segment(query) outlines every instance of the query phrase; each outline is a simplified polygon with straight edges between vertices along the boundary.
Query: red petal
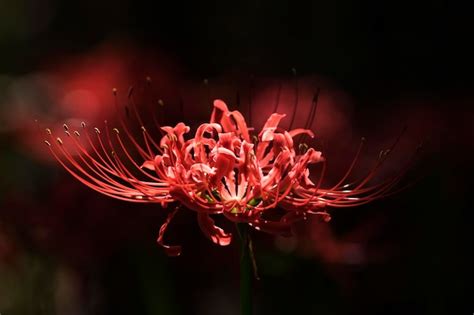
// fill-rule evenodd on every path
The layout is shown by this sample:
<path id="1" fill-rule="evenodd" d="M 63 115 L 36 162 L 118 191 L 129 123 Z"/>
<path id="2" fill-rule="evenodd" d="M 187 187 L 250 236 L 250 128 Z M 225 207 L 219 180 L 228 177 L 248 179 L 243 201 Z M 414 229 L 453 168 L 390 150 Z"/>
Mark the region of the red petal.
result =
<path id="1" fill-rule="evenodd" d="M 296 129 L 289 131 L 289 135 L 290 133 L 291 137 L 295 137 L 296 135 L 303 134 L 307 134 L 312 138 L 314 138 L 314 134 L 311 130 L 307 129 L 297 128 L 299 129 Z"/>
<path id="2" fill-rule="evenodd" d="M 261 131 L 259 135 L 260 136 L 262 141 L 269 141 L 273 140 L 273 134 L 281 119 L 287 115 L 282 114 L 278 114 L 274 113 L 268 119 Z"/>
<path id="3" fill-rule="evenodd" d="M 155 165 L 154 161 L 145 161 L 142 165 L 141 167 L 144 168 L 154 171 L 155 169 Z"/>
<path id="4" fill-rule="evenodd" d="M 309 153 L 309 158 L 308 163 L 314 163 L 322 161 L 322 155 L 320 151 L 317 151 L 311 148 L 310 148 L 307 153 L 308 155 Z"/>
<path id="5" fill-rule="evenodd" d="M 227 132 L 233 132 L 235 131 L 235 127 L 228 115 L 229 113 L 227 106 L 222 100 L 216 99 L 214 102 L 214 107 L 213 111 L 211 115 L 210 123 L 218 123 L 222 126 L 224 131 Z"/>
<path id="6" fill-rule="evenodd" d="M 224 230 L 214 225 L 214 221 L 208 214 L 204 213 L 198 213 L 198 222 L 199 226 L 206 237 L 216 244 L 223 246 L 229 245 L 232 239 L 232 235 L 229 233 L 225 233 Z"/>
<path id="7" fill-rule="evenodd" d="M 249 142 L 250 142 L 250 138 L 247 125 L 243 116 L 239 111 L 233 111 L 229 114 L 232 115 L 242 136 L 243 139 Z"/>
<path id="8" fill-rule="evenodd" d="M 262 129 L 262 132 L 264 129 L 271 128 L 276 128 L 278 125 L 281 119 L 285 117 L 287 115 L 283 114 L 279 114 L 275 113 L 269 117 L 264 126 Z"/>
<path id="9" fill-rule="evenodd" d="M 223 112 L 225 112 L 225 113 L 229 111 L 227 106 L 225 102 L 219 99 L 215 99 L 213 103 L 214 107 Z"/>
<path id="10" fill-rule="evenodd" d="M 227 153 L 231 152 L 233 154 L 232 152 L 226 149 L 222 148 L 218 148 L 223 152 L 218 153 L 215 158 L 215 163 L 214 161 L 213 167 L 216 169 L 215 174 L 212 178 L 214 182 L 215 183 L 219 182 L 222 178 L 224 176 L 225 176 L 231 172 L 235 164 L 235 154 L 233 158 L 232 155 L 231 155 Z M 230 152 L 226 152 L 225 150 L 229 151 Z"/>
<path id="11" fill-rule="evenodd" d="M 178 140 L 181 145 L 184 145 L 184 134 L 188 133 L 190 129 L 190 127 L 181 122 L 174 127 L 174 132 L 177 137 Z"/>
<path id="12" fill-rule="evenodd" d="M 172 256 L 179 256 L 181 253 L 181 246 L 175 246 L 165 245 L 163 242 L 164 233 L 165 233 L 168 226 L 171 221 L 178 210 L 179 208 L 177 207 L 169 214 L 166 220 L 162 225 L 160 228 L 159 233 L 157 240 L 158 244 L 163 247 L 167 255 Z"/>

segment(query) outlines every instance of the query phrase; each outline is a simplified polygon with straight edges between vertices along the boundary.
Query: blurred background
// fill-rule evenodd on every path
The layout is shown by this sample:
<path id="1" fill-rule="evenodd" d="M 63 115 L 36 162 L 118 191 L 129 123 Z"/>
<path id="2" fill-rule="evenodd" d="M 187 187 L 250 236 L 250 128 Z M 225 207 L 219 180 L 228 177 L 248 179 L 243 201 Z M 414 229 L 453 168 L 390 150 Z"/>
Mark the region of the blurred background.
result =
<path id="1" fill-rule="evenodd" d="M 170 125 L 182 120 L 192 127 L 209 119 L 212 99 L 219 97 L 251 118 L 258 129 L 272 110 L 279 94 L 279 111 L 291 114 L 298 89 L 297 125 L 304 126 L 315 90 L 321 89 L 318 111 L 312 127 L 318 137 L 313 143 L 329 160 L 326 184 L 336 182 L 350 163 L 362 136 L 368 139 L 357 175 L 363 175 L 380 150 L 386 148 L 406 124 L 407 131 L 396 151 L 376 179 L 396 173 L 423 142 L 423 152 L 406 176 L 406 183 L 416 183 L 400 194 L 362 207 L 333 211 L 333 220 L 327 224 L 315 219 L 295 227 L 295 237 L 281 238 L 254 232 L 256 255 L 261 280 L 254 285 L 255 314 L 470 314 L 474 311 L 473 286 L 472 179 L 474 50 L 470 44 L 474 28 L 470 10 L 455 1 L 311 1 L 258 0 L 234 2 L 155 2 L 147 4 L 129 0 L 116 1 L 0 0 L 0 315 L 34 314 L 83 315 L 101 314 L 239 314 L 238 241 L 225 248 L 212 245 L 200 232 L 193 212 L 181 210 L 166 235 L 170 242 L 183 244 L 183 256 L 169 259 L 154 241 L 167 212 L 157 205 L 136 205 L 110 199 L 82 186 L 52 160 L 43 142 L 45 126 L 59 132 L 64 121 L 75 128 L 83 121 L 100 127 L 105 118 L 113 122 L 116 112 L 111 88 L 118 88 L 118 101 L 124 104 L 129 86 L 144 86 L 146 76 L 152 77 L 151 97 L 140 99 L 142 103 L 164 101 L 160 116 Z"/>

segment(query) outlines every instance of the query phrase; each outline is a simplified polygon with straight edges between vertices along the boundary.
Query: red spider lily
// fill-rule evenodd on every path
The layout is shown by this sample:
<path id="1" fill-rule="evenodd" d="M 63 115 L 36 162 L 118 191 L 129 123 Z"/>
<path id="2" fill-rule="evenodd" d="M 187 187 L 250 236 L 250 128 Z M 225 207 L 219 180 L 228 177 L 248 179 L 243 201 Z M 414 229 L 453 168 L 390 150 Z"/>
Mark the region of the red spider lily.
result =
<path id="1" fill-rule="evenodd" d="M 155 121 L 162 134 L 161 141 L 156 141 L 145 128 L 142 119 L 136 110 L 137 118 L 142 126 L 142 140 L 136 139 L 122 119 L 122 132 L 115 128 L 111 129 L 106 125 L 102 132 L 96 127 L 92 133 L 83 122 L 83 136 L 78 131 L 70 132 L 68 125 L 63 125 L 69 140 L 67 144 L 60 138 L 55 138 L 49 129 L 50 140 L 45 141 L 54 156 L 65 169 L 85 185 L 103 194 L 126 201 L 145 203 L 159 203 L 164 207 L 170 203 L 175 202 L 197 212 L 199 227 L 211 241 L 222 246 L 230 244 L 232 235 L 215 225 L 211 215 L 220 214 L 234 223 L 245 223 L 259 230 L 274 234 L 290 235 L 292 224 L 311 215 L 321 215 L 326 221 L 331 220 L 326 208 L 350 207 L 364 204 L 392 193 L 391 189 L 399 182 L 402 173 L 375 185 L 369 183 L 391 150 L 383 151 L 376 164 L 362 180 L 351 184 L 344 184 L 357 162 L 363 144 L 363 140 L 345 176 L 335 185 L 328 188 L 321 187 L 325 171 L 325 159 L 321 153 L 303 143 L 296 145 L 295 138 L 315 137 L 310 129 L 285 130 L 277 126 L 285 115 L 275 113 L 270 116 L 258 134 L 248 127 L 243 115 L 238 111 L 230 111 L 223 101 L 215 100 L 210 122 L 199 125 L 193 138 L 185 139 L 191 128 L 181 122 L 174 127 L 162 127 Z M 180 255 L 181 247 L 165 245 L 163 239 L 166 229 L 179 207 L 175 207 L 160 229 L 157 241 L 171 255 Z M 309 168 L 312 164 L 321 165 L 321 171 L 315 181 L 311 180 Z M 123 135 L 133 144 L 139 156 L 137 160 L 127 149 Z M 276 208 L 280 209 L 280 213 L 274 213 Z"/>

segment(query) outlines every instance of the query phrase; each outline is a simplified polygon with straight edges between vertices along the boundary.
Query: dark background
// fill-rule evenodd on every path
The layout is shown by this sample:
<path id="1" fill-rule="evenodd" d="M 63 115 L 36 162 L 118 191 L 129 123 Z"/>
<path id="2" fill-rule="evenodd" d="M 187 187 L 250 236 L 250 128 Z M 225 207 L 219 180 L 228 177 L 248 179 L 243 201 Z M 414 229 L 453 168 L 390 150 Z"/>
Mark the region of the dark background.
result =
<path id="1" fill-rule="evenodd" d="M 238 314 L 238 247 L 234 244 L 226 248 L 215 247 L 201 235 L 191 213 L 180 213 L 169 237 L 183 243 L 186 252 L 179 258 L 167 258 L 154 243 L 158 227 L 166 216 L 154 206 L 134 206 L 100 196 L 77 183 L 60 168 L 37 154 L 31 143 L 43 141 L 40 137 L 30 139 L 28 121 L 54 109 L 55 97 L 45 98 L 39 87 L 29 90 L 32 75 L 52 73 L 60 63 L 63 78 L 81 71 L 81 63 L 73 63 L 105 43 L 112 43 L 137 65 L 119 78 L 110 75 L 110 89 L 118 80 L 126 86 L 155 71 L 135 60 L 144 55 L 146 60 L 163 59 L 173 64 L 163 74 L 193 82 L 208 78 L 212 82 L 224 77 L 269 78 L 291 77 L 291 69 L 296 67 L 298 76 L 316 75 L 342 90 L 352 99 L 352 126 L 365 134 L 376 134 L 388 128 L 384 123 L 401 115 L 415 128 L 420 127 L 427 146 L 411 177 L 421 176 L 421 180 L 407 191 L 394 197 L 345 212 L 336 212 L 330 224 L 332 235 L 314 241 L 362 247 L 365 259 L 328 259 L 323 253 L 311 254 L 298 250 L 289 253 L 274 245 L 272 236 L 257 234 L 257 256 L 262 280 L 255 284 L 256 314 L 471 314 L 474 310 L 472 291 L 472 175 L 474 51 L 471 44 L 474 28 L 471 9 L 454 1 L 312 1 L 166 2 L 140 3 L 136 1 L 26 1 L 0 0 L 0 9 L 0 132 L 0 314 Z M 24 94 L 21 103 L 12 101 L 12 93 Z M 20 88 L 12 89 L 20 81 Z"/>

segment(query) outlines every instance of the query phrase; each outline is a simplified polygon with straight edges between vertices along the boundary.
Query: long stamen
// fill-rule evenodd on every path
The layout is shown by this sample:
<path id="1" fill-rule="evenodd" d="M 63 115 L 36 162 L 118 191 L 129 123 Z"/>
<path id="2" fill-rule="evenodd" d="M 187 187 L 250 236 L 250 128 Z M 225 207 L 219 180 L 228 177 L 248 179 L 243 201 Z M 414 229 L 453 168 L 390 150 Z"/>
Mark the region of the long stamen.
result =
<path id="1" fill-rule="evenodd" d="M 116 137 L 120 147 L 125 154 L 128 159 L 133 165 L 138 170 L 143 174 L 152 180 L 159 182 L 162 182 L 163 180 L 150 174 L 149 173 L 144 171 L 142 167 L 139 166 L 128 151 L 122 140 L 120 136 L 120 133 L 115 130 L 114 130 Z"/>
<path id="2" fill-rule="evenodd" d="M 353 169 L 357 162 L 365 142 L 365 138 L 363 137 L 362 137 L 357 151 L 349 167 L 344 175 L 336 185 L 331 188 L 331 190 L 334 190 L 338 188 L 345 182 L 348 177 L 352 172 Z"/>
<path id="3" fill-rule="evenodd" d="M 308 118 L 305 124 L 304 130 L 305 129 L 311 129 L 314 123 L 314 120 L 316 116 L 316 114 L 320 92 L 320 88 L 319 87 L 313 97 L 311 104 L 311 109 L 309 115 L 308 113 Z M 302 137 L 301 139 L 301 143 L 307 140 L 308 136 L 305 132 Z"/>
<path id="4" fill-rule="evenodd" d="M 137 119 L 141 126 L 146 147 L 150 156 L 154 156 L 155 155 L 150 148 L 149 145 L 148 141 L 150 141 L 156 150 L 157 149 L 160 153 L 164 153 L 160 147 L 155 140 L 147 131 L 143 120 L 139 112 L 135 102 L 134 99 L 134 90 L 133 86 L 131 86 L 128 95 L 129 103 L 133 109 L 134 112 Z M 159 128 L 162 133 L 163 131 Z"/>
<path id="5" fill-rule="evenodd" d="M 162 117 L 164 116 L 163 109 L 164 104 L 162 100 L 154 101 L 157 99 L 154 94 L 152 86 L 152 81 L 151 77 L 147 76 L 146 79 L 145 89 L 144 90 L 146 95 L 148 91 L 149 96 L 149 102 L 145 102 L 149 104 L 149 108 L 154 125 L 161 135 L 162 136 L 165 134 L 161 127 L 162 124 L 158 122 L 156 115 L 157 111 Z M 159 105 L 157 110 L 155 104 Z"/>
<path id="6" fill-rule="evenodd" d="M 321 185 L 325 174 L 326 168 L 326 162 L 324 159 L 322 162 L 322 167 L 321 174 L 318 181 L 316 186 L 313 189 L 312 187 L 313 192 L 312 196 L 305 201 L 304 203 L 300 204 L 297 205 L 300 206 L 304 206 L 312 202 L 315 197 L 317 196 L 319 188 Z"/>
<path id="7" fill-rule="evenodd" d="M 85 137 L 63 125 L 64 132 L 68 137 L 64 139 L 53 136 L 51 130 L 47 129 L 49 139 L 45 141 L 55 159 L 74 177 L 87 186 L 101 193 L 118 199 L 139 202 L 161 203 L 163 207 L 176 200 L 199 213 L 222 214 L 233 222 L 247 223 L 256 229 L 277 234 L 288 234 L 292 223 L 305 219 L 308 214 L 322 215 L 328 221 L 330 216 L 325 207 L 343 208 L 361 205 L 392 194 L 414 159 L 410 159 L 402 171 L 377 184 L 370 183 L 398 143 L 405 128 L 388 150 L 384 150 L 365 176 L 352 184 L 344 184 L 358 163 L 364 143 L 363 138 L 345 174 L 335 185 L 327 189 L 321 188 L 326 171 L 326 160 L 304 143 L 298 146 L 294 138 L 312 127 L 316 114 L 320 89 L 316 91 L 303 129 L 288 131 L 276 126 L 266 141 L 269 150 L 262 150 L 260 145 L 249 145 L 251 137 L 238 132 L 241 124 L 246 125 L 243 116 L 237 111 L 230 112 L 226 107 L 222 116 L 232 118 L 217 123 L 234 125 L 237 131 L 232 134 L 231 150 L 235 160 L 233 164 L 226 164 L 223 178 L 216 170 L 219 166 L 214 157 L 215 152 L 228 147 L 227 139 L 203 136 L 201 126 L 194 139 L 182 141 L 181 134 L 183 126 L 166 129 L 168 139 L 155 141 L 145 127 L 145 119 L 140 115 L 134 99 L 134 90 L 132 86 L 127 95 L 128 103 L 125 107 L 125 118 L 140 123 L 143 140 L 135 139 L 121 112 L 119 118 L 128 142 L 117 128 L 110 129 L 106 120 L 103 132 L 98 128 L 93 128 L 93 136 L 82 122 Z M 171 255 L 179 255 L 181 247 L 164 245 L 163 240 L 164 234 L 178 208 L 174 208 L 161 228 L 157 240 Z M 299 104 L 299 94 L 298 79 L 293 68 L 295 79 L 295 100 L 290 128 L 294 125 Z M 322 165 L 316 185 L 310 179 L 309 165 L 318 162 Z M 267 221 L 264 210 L 280 207 L 287 212 L 282 215 Z M 249 93 L 249 119 L 252 115 L 252 81 Z M 274 111 L 278 109 L 281 90 L 280 81 Z M 155 127 L 163 133 L 154 114 Z M 181 99 L 179 106 L 184 116 L 184 105 Z M 117 93 L 114 88 L 115 103 L 118 109 Z M 135 147 L 136 155 L 129 148 L 131 143 Z M 252 159 L 242 155 L 251 153 Z M 237 92 L 237 103 L 240 103 L 240 96 Z M 71 141 L 72 147 L 68 147 L 66 141 Z M 147 79 L 148 86 L 152 79 Z"/>
<path id="8" fill-rule="evenodd" d="M 282 87 L 282 84 L 281 79 L 278 84 L 277 92 L 275 101 L 275 105 L 272 113 L 277 113 L 278 111 L 277 112 L 280 103 L 280 99 Z"/>
<path id="9" fill-rule="evenodd" d="M 155 128 L 160 132 L 161 136 L 164 136 L 165 134 L 161 127 L 162 124 L 160 123 L 159 122 L 157 117 L 155 111 L 152 110 L 152 116 Z M 164 122 L 164 104 L 163 100 L 159 99 L 157 102 L 159 110 L 157 111 L 161 112 L 162 122 L 163 124 Z"/>
<path id="10" fill-rule="evenodd" d="M 145 139 L 145 141 L 150 141 L 154 148 L 161 154 L 165 153 L 164 152 L 162 148 L 159 145 L 151 136 L 145 127 L 142 126 L 142 130 L 144 137 L 146 137 L 148 140 Z"/>
<path id="11" fill-rule="evenodd" d="M 323 193 L 322 197 L 327 203 L 329 205 L 333 207 L 349 207 L 362 205 L 374 200 L 387 197 L 387 196 L 392 195 L 393 188 L 398 184 L 415 160 L 416 153 L 406 164 L 398 174 L 380 184 L 368 188 L 346 191 L 336 191 Z M 333 196 L 339 196 L 338 198 L 332 199 L 327 199 Z M 351 196 L 358 196 L 356 197 L 349 197 Z M 372 193 L 366 194 L 371 191 Z M 365 194 L 362 197 L 361 194 Z"/>
<path id="12" fill-rule="evenodd" d="M 132 189 L 125 191 L 98 179 L 91 175 L 83 168 L 79 164 L 67 151 L 64 147 L 64 142 L 58 137 L 55 142 L 51 134 L 48 132 L 52 140 L 51 142 L 47 141 L 46 143 L 55 159 L 75 178 L 85 185 L 101 193 L 118 199 L 136 202 L 144 202 L 135 199 L 136 192 Z M 56 146 L 61 154 L 71 165 L 73 167 L 79 171 L 82 175 L 76 172 L 63 161 L 53 148 L 52 143 L 56 143 Z"/>
<path id="13" fill-rule="evenodd" d="M 388 150 L 381 151 L 381 153 L 377 162 L 367 175 L 353 190 L 357 190 L 362 187 L 373 178 L 376 174 L 378 170 L 386 160 L 391 153 L 392 153 L 396 146 L 399 142 L 402 136 L 406 130 L 406 126 L 404 126 L 404 127 L 399 135 L 395 140 Z"/>
<path id="14" fill-rule="evenodd" d="M 108 182 L 112 184 L 122 191 L 126 191 L 130 189 L 130 188 L 120 183 L 110 176 L 108 174 L 118 177 L 121 177 L 117 173 L 101 164 L 95 159 L 87 152 L 76 138 L 77 137 L 71 137 L 74 143 L 76 151 L 79 157 L 88 168 L 95 174 L 100 177 L 103 181 Z M 88 158 L 92 163 L 92 164 L 87 161 Z M 79 137 L 78 134 L 77 132 L 76 136 Z"/>
<path id="15" fill-rule="evenodd" d="M 80 158 L 89 169 L 101 179 L 101 181 L 89 175 L 87 171 L 79 165 L 73 157 L 64 149 L 64 154 L 71 163 L 79 170 L 98 184 L 107 188 L 114 190 L 130 193 L 132 189 L 121 184 L 114 180 L 108 176 L 102 171 L 100 171 L 100 168 L 95 169 L 85 160 L 82 154 L 78 154 Z M 123 175 L 123 172 L 119 172 L 119 177 L 129 182 L 130 184 L 130 180 Z M 98 169 L 100 173 L 96 171 Z M 77 146 L 76 149 L 77 151 Z M 153 188 L 156 189 L 158 188 Z"/>
<path id="16" fill-rule="evenodd" d="M 115 88 L 113 91 L 115 102 L 115 106 L 116 106 L 120 123 L 127 136 L 132 143 L 137 149 L 137 150 L 141 157 L 145 160 L 152 160 L 153 156 L 149 156 L 148 154 L 135 139 L 126 124 L 121 114 L 121 111 L 118 104 L 117 95 L 117 91 Z M 128 107 L 125 107 L 127 115 L 128 117 L 129 113 Z"/>
<path id="17" fill-rule="evenodd" d="M 163 201 L 163 199 L 158 197 L 165 197 L 163 196 L 156 196 L 157 191 L 158 192 L 162 192 L 167 193 L 167 190 L 161 191 L 153 189 L 150 189 L 150 187 L 146 185 L 139 180 L 135 177 L 133 175 L 125 166 L 120 160 L 115 153 L 112 155 L 116 160 L 117 164 L 122 171 L 125 175 L 124 180 L 125 180 L 137 190 L 140 192 L 150 200 L 154 200 Z M 130 178 L 132 179 L 134 180 L 130 180 Z"/>
<path id="18" fill-rule="evenodd" d="M 308 117 L 308 119 L 305 125 L 305 129 L 311 129 L 312 126 L 314 122 L 315 117 L 317 110 L 319 98 L 321 90 L 320 88 L 317 88 L 317 90 L 313 96 L 311 104 L 311 108 L 310 113 Z"/>

